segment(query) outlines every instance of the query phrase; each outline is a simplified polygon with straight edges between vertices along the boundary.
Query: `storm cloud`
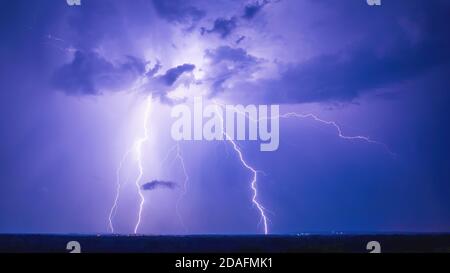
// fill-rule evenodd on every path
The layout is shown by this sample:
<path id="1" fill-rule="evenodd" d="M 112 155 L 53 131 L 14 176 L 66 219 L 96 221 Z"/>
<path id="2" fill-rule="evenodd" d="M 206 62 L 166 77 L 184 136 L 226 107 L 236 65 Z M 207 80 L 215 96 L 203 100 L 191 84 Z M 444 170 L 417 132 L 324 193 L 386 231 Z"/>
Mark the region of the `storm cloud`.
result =
<path id="1" fill-rule="evenodd" d="M 147 72 L 147 83 L 143 85 L 140 89 L 147 93 L 151 93 L 160 99 L 162 103 L 170 105 L 181 102 L 178 100 L 174 100 L 167 97 L 168 93 L 176 88 L 178 85 L 183 84 L 188 85 L 194 81 L 193 76 L 188 77 L 182 80 L 179 79 L 185 74 L 191 74 L 195 68 L 195 65 L 191 64 L 183 64 L 167 70 L 164 74 L 156 76 L 154 74 L 161 68 L 158 62 L 153 69 L 152 68 L 148 74 Z"/>
<path id="2" fill-rule="evenodd" d="M 152 0 L 153 5 L 160 16 L 170 22 L 184 23 L 189 23 L 194 24 L 200 20 L 207 14 L 202 10 L 194 6 L 188 4 L 188 1 L 180 0 L 173 0 L 169 1 L 165 0 Z"/>
<path id="3" fill-rule="evenodd" d="M 424 10 L 430 11 L 425 14 L 418 8 L 403 6 L 396 2 L 393 8 L 407 8 L 411 10 L 408 16 L 393 16 L 381 21 L 377 13 L 373 13 L 364 6 L 355 6 L 354 13 L 347 13 L 345 18 L 339 18 L 341 25 L 358 25 L 362 29 L 358 39 L 333 48 L 332 41 L 339 41 L 334 34 L 341 26 L 336 27 L 333 23 L 316 25 L 312 26 L 310 35 L 315 37 L 313 32 L 322 29 L 329 31 L 328 36 L 318 36 L 317 39 L 322 42 L 317 45 L 328 49 L 298 61 L 280 61 L 275 57 L 271 66 L 277 68 L 267 73 L 268 77 L 263 78 L 258 81 L 248 81 L 254 71 L 250 70 L 231 86 L 222 85 L 229 79 L 242 72 L 241 70 L 227 70 L 223 73 L 217 73 L 217 80 L 212 92 L 218 94 L 217 90 L 232 93 L 232 97 L 237 99 L 245 94 L 245 99 L 254 102 L 277 103 L 344 102 L 352 101 L 368 93 L 397 84 L 401 84 L 440 67 L 450 64 L 450 39 L 445 30 L 448 5 L 445 1 L 438 1 L 431 3 L 418 5 Z M 222 50 L 222 59 L 237 59 L 245 61 L 246 57 L 241 53 Z M 338 10 L 343 9 L 336 2 L 329 3 Z M 208 58 L 215 60 L 214 54 L 206 54 Z M 257 11 L 261 4 L 257 4 L 251 10 Z"/>
<path id="4" fill-rule="evenodd" d="M 215 20 L 212 28 L 208 30 L 205 31 L 208 33 L 214 33 L 219 35 L 223 39 L 229 36 L 237 27 L 237 19 L 236 17 L 233 17 L 229 18 L 218 18 Z M 203 30 L 204 34 L 205 30 Z"/>
<path id="5" fill-rule="evenodd" d="M 54 86 L 68 94 L 73 95 L 98 95 L 105 91 L 114 91 L 129 87 L 139 77 L 145 73 L 145 62 L 133 56 L 127 56 L 124 61 L 118 64 L 112 63 L 95 52 L 89 52 L 77 51 L 74 55 L 72 62 L 64 65 L 56 71 L 53 77 Z"/>
<path id="6" fill-rule="evenodd" d="M 139 185 L 147 194 L 159 192 L 145 202 L 141 232 L 151 234 L 186 234 L 178 219 L 180 215 L 191 233 L 250 234 L 261 232 L 260 218 L 251 204 L 250 174 L 228 142 L 178 142 L 183 163 L 160 164 L 162 157 L 174 144 L 170 135 L 170 106 L 198 95 L 207 95 L 225 104 L 281 104 L 280 112 L 312 113 L 325 120 L 336 122 L 346 135 L 363 135 L 384 143 L 399 155 L 394 159 L 379 145 L 339 138 L 336 128 L 310 119 L 281 119 L 280 149 L 272 153 L 260 153 L 251 142 L 239 141 L 242 154 L 247 163 L 266 175 L 258 175 L 258 198 L 268 211 L 270 233 L 293 234 L 306 231 L 330 233 L 335 230 L 350 232 L 388 232 L 392 231 L 431 232 L 448 231 L 450 227 L 449 106 L 450 37 L 448 33 L 450 0 L 406 0 L 384 1 L 381 7 L 368 6 L 365 0 L 330 1 L 295 0 L 287 1 L 245 0 L 221 1 L 199 0 L 110 0 L 82 1 L 82 6 L 69 6 L 64 0 L 0 0 L 0 88 L 0 144 L 2 163 L 0 170 L 0 233 L 103 233 L 106 229 L 107 209 L 112 206 L 118 185 L 122 185 L 115 222 L 118 232 L 129 233 L 136 220 L 139 196 L 135 187 L 137 167 L 134 154 L 129 154 L 118 174 L 121 157 L 145 132 L 143 127 L 144 95 L 153 94 L 154 102 L 148 124 L 149 141 L 142 145 L 143 175 Z M 177 212 L 174 205 L 178 200 L 181 206 Z M 185 193 L 180 181 L 187 181 Z M 168 178 L 154 180 L 155 175 Z"/>
<path id="7" fill-rule="evenodd" d="M 261 100 L 273 103 L 300 103 L 334 101 L 350 101 L 368 92 L 413 78 L 435 67 L 448 63 L 450 59 L 450 52 L 431 50 L 436 47 L 425 45 L 418 47 L 411 47 L 399 48 L 381 56 L 372 50 L 364 48 L 354 48 L 335 54 L 319 56 L 301 64 L 291 65 L 280 68 L 283 70 L 278 79 L 264 80 L 257 83 L 243 85 L 253 90 L 261 96 Z"/>
<path id="8" fill-rule="evenodd" d="M 243 75 L 246 76 L 257 70 L 258 64 L 263 61 L 247 53 L 247 51 L 242 48 L 234 48 L 227 46 L 222 46 L 212 50 L 207 50 L 205 53 L 205 58 L 209 60 L 211 64 L 208 74 L 212 83 L 210 92 L 210 96 L 212 97 L 225 90 L 224 85 L 226 82 L 234 78 L 238 78 Z"/>
<path id="9" fill-rule="evenodd" d="M 243 18 L 247 19 L 249 20 L 254 18 L 263 8 L 263 7 L 269 3 L 269 0 L 264 0 L 262 1 L 256 1 L 252 3 L 250 3 L 245 6 Z"/>
<path id="10" fill-rule="evenodd" d="M 156 78 L 156 80 L 160 81 L 164 84 L 168 86 L 172 86 L 182 74 L 186 73 L 191 72 L 195 69 L 195 65 L 191 64 L 184 64 L 170 69 L 162 76 Z"/>

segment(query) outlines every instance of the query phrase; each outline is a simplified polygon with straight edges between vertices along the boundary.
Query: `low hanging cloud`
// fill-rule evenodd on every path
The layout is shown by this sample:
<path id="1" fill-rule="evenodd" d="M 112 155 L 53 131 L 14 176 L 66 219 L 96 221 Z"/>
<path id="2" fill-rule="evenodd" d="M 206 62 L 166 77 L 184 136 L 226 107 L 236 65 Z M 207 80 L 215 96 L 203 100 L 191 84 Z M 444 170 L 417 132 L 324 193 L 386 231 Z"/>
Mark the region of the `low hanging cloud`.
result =
<path id="1" fill-rule="evenodd" d="M 170 181 L 154 180 L 153 181 L 146 183 L 141 186 L 142 190 L 149 191 L 150 191 L 161 188 L 162 189 L 168 189 L 172 190 L 178 187 L 178 184 L 174 182 Z"/>

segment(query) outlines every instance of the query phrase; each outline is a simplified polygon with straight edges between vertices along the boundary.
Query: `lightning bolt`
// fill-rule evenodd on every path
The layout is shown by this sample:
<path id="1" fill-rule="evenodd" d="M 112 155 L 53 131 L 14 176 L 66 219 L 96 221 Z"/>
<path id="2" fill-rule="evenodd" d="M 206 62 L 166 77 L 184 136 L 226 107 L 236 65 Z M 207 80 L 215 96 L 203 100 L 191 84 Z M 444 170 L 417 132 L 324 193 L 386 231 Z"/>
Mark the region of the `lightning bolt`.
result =
<path id="1" fill-rule="evenodd" d="M 287 113 L 277 116 L 280 118 L 290 118 L 292 117 L 304 119 L 306 118 L 310 118 L 320 123 L 334 127 L 336 129 L 339 138 L 347 140 L 359 140 L 367 142 L 367 143 L 379 145 L 383 147 L 390 155 L 395 156 L 396 156 L 396 154 L 390 150 L 388 146 L 384 143 L 374 140 L 373 140 L 369 137 L 360 135 L 352 136 L 348 136 L 343 134 L 343 130 L 341 128 L 336 122 L 324 120 L 311 113 L 305 114 L 301 114 L 294 112 L 289 112 L 291 113 Z M 269 118 L 265 118 L 267 119 L 271 119 L 276 118 L 278 117 L 273 117 Z"/>
<path id="2" fill-rule="evenodd" d="M 120 177 L 121 170 L 125 161 L 128 157 L 132 150 L 130 148 L 123 156 L 116 171 L 116 193 L 113 205 L 111 208 L 109 216 L 109 231 L 114 234 L 113 218 L 115 217 L 117 210 L 118 202 L 122 185 Z"/>
<path id="3" fill-rule="evenodd" d="M 334 127 L 336 131 L 339 138 L 346 140 L 358 140 L 366 142 L 370 144 L 373 144 L 381 146 L 393 157 L 397 156 L 397 154 L 391 151 L 389 147 L 385 143 L 371 139 L 370 137 L 361 135 L 351 136 L 345 135 L 340 125 L 339 125 L 334 121 L 330 121 L 322 119 L 312 113 L 302 114 L 294 112 L 285 113 L 277 116 L 267 117 L 255 119 L 250 116 L 245 112 L 240 111 L 237 109 L 235 109 L 238 114 L 244 115 L 248 119 L 253 122 L 259 122 L 262 120 L 270 120 L 280 118 L 288 119 L 289 118 L 298 118 L 303 119 L 310 118 L 317 122 L 330 126 Z M 224 106 L 222 103 L 218 105 Z M 214 103 L 217 105 L 217 102 Z"/>
<path id="4" fill-rule="evenodd" d="M 134 230 L 134 234 L 137 234 L 138 229 L 140 225 L 142 216 L 143 206 L 145 202 L 145 198 L 142 192 L 140 183 L 143 176 L 142 150 L 143 144 L 148 141 L 149 137 L 149 132 L 148 123 L 150 116 L 151 109 L 152 103 L 152 96 L 150 95 L 147 99 L 146 109 L 145 111 L 143 129 L 144 127 L 144 135 L 140 138 L 135 141 L 134 146 L 136 153 L 136 157 L 139 173 L 135 181 L 135 183 L 140 199 L 138 217 Z"/>
<path id="5" fill-rule="evenodd" d="M 134 143 L 131 149 L 127 150 L 120 161 L 116 174 L 116 194 L 113 205 L 110 211 L 109 218 L 109 230 L 114 234 L 113 219 L 116 213 L 122 184 L 120 178 L 120 174 L 123 164 L 133 150 L 136 152 L 136 157 L 138 170 L 138 174 L 135 183 L 140 198 L 137 222 L 134 228 L 134 234 L 137 234 L 141 222 L 143 209 L 145 198 L 142 192 L 140 184 L 144 174 L 142 158 L 142 148 L 144 143 L 148 141 L 150 132 L 148 126 L 152 104 L 152 96 L 150 95 L 147 99 L 145 111 L 143 128 L 144 132 L 143 136 L 137 139 Z M 229 142 L 236 153 L 243 167 L 253 174 L 250 183 L 250 187 L 252 191 L 252 202 L 259 212 L 264 229 L 264 234 L 269 234 L 268 222 L 268 218 L 266 214 L 266 210 L 260 202 L 258 198 L 258 171 L 247 162 L 240 147 L 227 133 L 224 128 L 224 121 L 223 117 L 217 109 L 221 105 L 214 101 L 216 108 L 216 112 L 221 121 L 222 130 L 225 140 Z M 293 112 L 283 114 L 276 116 L 254 119 L 244 112 L 238 111 L 237 112 L 244 115 L 250 120 L 257 122 L 263 120 L 279 118 L 299 118 L 304 119 L 308 118 L 325 125 L 333 127 L 336 131 L 339 138 L 347 140 L 360 140 L 372 144 L 383 146 L 391 155 L 395 155 L 386 144 L 372 139 L 369 137 L 361 135 L 350 136 L 344 134 L 342 128 L 334 121 L 330 121 L 322 119 L 312 113 L 304 114 Z M 181 153 L 181 149 L 178 142 L 168 153 L 162 162 L 161 165 L 165 162 L 173 151 L 177 151 L 174 160 L 178 160 L 183 171 L 184 178 L 182 191 L 177 200 L 176 205 L 177 215 L 183 228 L 186 230 L 184 222 L 179 211 L 179 205 L 186 193 L 189 177 L 187 173 L 184 159 Z"/>
<path id="6" fill-rule="evenodd" d="M 181 149 L 179 143 L 177 142 L 167 153 L 163 160 L 161 161 L 160 166 L 162 167 L 169 158 L 171 154 L 175 151 L 176 151 L 175 157 L 174 158 L 171 164 L 172 165 L 175 160 L 178 160 L 182 169 L 184 175 L 184 179 L 181 193 L 177 199 L 176 206 L 176 213 L 181 225 L 185 231 L 186 233 L 187 229 L 179 210 L 180 203 L 187 192 L 187 188 L 189 180 L 189 176 L 185 165 L 185 161 L 181 153 Z"/>
<path id="7" fill-rule="evenodd" d="M 349 136 L 344 134 L 342 128 L 334 121 L 330 121 L 322 119 L 311 113 L 306 114 L 302 114 L 294 112 L 287 113 L 277 116 L 267 117 L 258 119 L 254 119 L 248 115 L 244 112 L 236 110 L 237 112 L 246 116 L 250 120 L 254 122 L 258 122 L 264 120 L 279 118 L 299 118 L 303 119 L 310 118 L 319 123 L 330 126 L 334 127 L 337 132 L 339 138 L 347 140 L 359 140 L 364 141 L 368 143 L 382 146 L 391 156 L 396 156 L 396 154 L 392 152 L 386 144 L 375 140 L 373 140 L 369 137 L 360 135 L 353 136 Z M 251 188 L 253 192 L 252 202 L 257 208 L 261 216 L 261 219 L 264 225 L 264 233 L 267 235 L 269 231 L 268 228 L 268 219 L 265 212 L 266 210 L 261 204 L 258 200 L 257 178 L 258 172 L 254 167 L 250 166 L 244 158 L 243 154 L 241 150 L 234 140 L 225 132 L 223 123 L 224 123 L 222 115 L 216 110 L 217 115 L 220 117 L 222 125 L 222 130 L 226 140 L 230 142 L 233 148 L 237 154 L 243 166 L 247 169 L 252 173 Z M 215 101 L 213 101 L 216 107 L 223 106 L 219 104 Z"/>
<path id="8" fill-rule="evenodd" d="M 125 152 L 120 161 L 116 173 L 116 193 L 113 204 L 110 210 L 109 217 L 109 232 L 114 233 L 113 219 L 116 215 L 122 184 L 120 175 L 123 165 L 132 152 L 135 151 L 138 170 L 138 175 L 135 181 L 136 186 L 140 200 L 138 214 L 138 218 L 134 228 L 134 234 L 137 234 L 141 222 L 144 203 L 145 203 L 145 198 L 142 192 L 140 183 L 144 174 L 142 159 L 142 147 L 149 138 L 149 130 L 148 126 L 152 103 L 152 96 L 150 95 L 147 99 L 144 116 L 143 127 L 144 132 L 143 136 L 136 140 L 130 149 Z M 170 149 L 165 157 L 161 162 L 162 167 L 167 160 L 172 152 L 176 151 L 174 159 L 179 161 L 185 178 L 183 182 L 182 191 L 177 200 L 176 205 L 176 212 L 179 220 L 185 231 L 187 230 L 179 210 L 180 203 L 187 192 L 187 186 L 189 178 L 186 168 L 184 159 L 181 153 L 181 149 L 179 143 L 178 143 Z"/>
<path id="9" fill-rule="evenodd" d="M 144 196 L 142 192 L 140 183 L 142 179 L 144 171 L 143 172 L 142 153 L 142 147 L 145 142 L 149 140 L 149 130 L 148 126 L 152 104 L 152 94 L 147 99 L 145 107 L 145 111 L 143 123 L 143 127 L 144 133 L 142 137 L 138 138 L 128 150 L 124 153 L 116 171 L 116 193 L 113 204 L 110 210 L 109 217 L 109 231 L 114 234 L 114 230 L 113 219 L 116 214 L 122 185 L 123 185 L 120 178 L 120 174 L 124 163 L 133 151 L 136 153 L 136 158 L 138 170 L 138 175 L 135 181 L 135 184 L 140 198 L 138 214 L 138 218 L 136 224 L 134 228 L 134 233 L 136 234 L 138 230 L 141 220 L 142 216 L 143 207 L 145 200 Z"/>
<path id="10" fill-rule="evenodd" d="M 265 209 L 259 201 L 258 198 L 257 180 L 258 176 L 258 171 L 254 167 L 250 166 L 244 158 L 243 154 L 241 150 L 234 140 L 227 134 L 224 128 L 224 121 L 223 117 L 217 109 L 219 105 L 214 101 L 216 108 L 216 114 L 220 117 L 221 121 L 222 129 L 223 134 L 226 140 L 229 141 L 233 148 L 237 154 L 242 165 L 248 170 L 252 173 L 252 179 L 250 184 L 253 194 L 252 198 L 252 202 L 256 207 L 260 214 L 261 219 L 263 223 L 264 229 L 264 233 L 266 236 L 269 232 L 268 225 L 268 217 L 266 216 Z"/>
<path id="11" fill-rule="evenodd" d="M 268 235 L 268 219 L 266 215 L 264 207 L 260 204 L 257 198 L 258 197 L 257 182 L 257 177 L 258 171 L 251 166 L 246 162 L 240 149 L 234 140 L 231 139 L 228 134 L 224 133 L 224 136 L 225 134 L 227 140 L 232 144 L 233 148 L 236 152 L 237 153 L 242 164 L 245 168 L 252 172 L 251 188 L 253 192 L 252 202 L 257 208 L 260 214 L 264 227 L 264 234 Z"/>
<path id="12" fill-rule="evenodd" d="M 189 177 L 187 173 L 185 163 L 180 150 L 180 146 L 177 142 L 176 149 L 176 158 L 179 161 L 183 171 L 185 179 L 184 179 L 182 191 L 177 200 L 176 205 L 176 212 L 181 224 L 186 233 L 187 229 L 184 222 L 180 212 L 179 213 L 179 209 L 180 203 L 187 192 L 187 186 L 189 179 Z"/>

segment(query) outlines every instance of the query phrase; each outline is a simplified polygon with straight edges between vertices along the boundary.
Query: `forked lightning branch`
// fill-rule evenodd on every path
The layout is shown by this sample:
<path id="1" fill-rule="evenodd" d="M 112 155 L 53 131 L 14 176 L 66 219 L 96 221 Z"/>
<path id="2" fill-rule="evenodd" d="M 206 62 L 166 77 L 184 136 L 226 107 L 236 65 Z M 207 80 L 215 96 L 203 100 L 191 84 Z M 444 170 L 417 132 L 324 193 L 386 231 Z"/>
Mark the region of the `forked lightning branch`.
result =
<path id="1" fill-rule="evenodd" d="M 176 141 L 188 141 L 192 140 L 201 141 L 203 140 L 210 141 L 236 140 L 241 141 L 261 141 L 260 150 L 265 152 L 270 151 L 276 151 L 279 146 L 279 105 L 232 105 L 204 104 L 202 97 L 195 97 L 192 110 L 188 105 L 182 104 L 172 107 L 172 117 L 177 119 L 173 124 L 171 130 L 172 138 Z M 251 122 L 256 120 L 258 122 Z"/>
<path id="2" fill-rule="evenodd" d="M 361 141 L 382 146 L 389 154 L 394 155 L 384 143 L 373 140 L 369 137 L 360 135 L 352 136 L 345 135 L 337 122 L 324 120 L 311 113 L 303 114 L 293 112 L 280 114 L 280 105 L 223 105 L 213 100 L 213 103 L 205 103 L 202 97 L 193 97 L 193 104 L 181 104 L 173 106 L 171 110 L 171 116 L 174 120 L 171 129 L 171 136 L 176 142 L 177 156 L 182 166 L 185 177 L 184 190 L 177 202 L 177 215 L 183 224 L 182 215 L 178 212 L 178 207 L 182 197 L 186 192 L 188 177 L 185 161 L 180 152 L 179 141 L 225 141 L 229 142 L 243 168 L 249 171 L 252 175 L 249 185 L 252 195 L 251 201 L 259 213 L 264 233 L 269 234 L 268 219 L 265 208 L 259 200 L 258 183 L 258 170 L 251 165 L 236 141 L 260 141 L 260 150 L 264 152 L 273 152 L 279 148 L 280 139 L 280 118 L 286 119 L 290 118 L 309 119 L 334 129 L 339 138 L 351 141 Z M 115 232 L 113 221 L 116 212 L 121 190 L 122 182 L 120 175 L 123 163 L 130 155 L 133 150 L 136 155 L 136 160 L 139 174 L 136 178 L 135 183 L 139 199 L 139 208 L 134 229 L 134 234 L 138 232 L 142 219 L 145 202 L 145 197 L 142 191 L 143 171 L 145 165 L 142 161 L 144 144 L 148 139 L 154 128 L 150 119 L 150 115 L 152 103 L 152 96 L 147 97 L 141 135 L 136 138 L 132 146 L 125 152 L 116 172 L 117 178 L 117 187 L 116 196 L 109 217 L 109 230 L 113 233 Z"/>

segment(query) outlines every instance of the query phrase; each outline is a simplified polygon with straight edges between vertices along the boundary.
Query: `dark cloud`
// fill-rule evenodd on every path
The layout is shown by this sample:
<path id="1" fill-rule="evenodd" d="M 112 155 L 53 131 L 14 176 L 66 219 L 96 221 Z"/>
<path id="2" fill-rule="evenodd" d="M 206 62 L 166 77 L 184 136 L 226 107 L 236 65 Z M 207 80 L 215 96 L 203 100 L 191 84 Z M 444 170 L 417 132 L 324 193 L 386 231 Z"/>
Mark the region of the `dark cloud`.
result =
<path id="1" fill-rule="evenodd" d="M 146 183 L 141 186 L 142 190 L 149 191 L 156 190 L 154 189 L 161 188 L 170 189 L 174 189 L 178 186 L 175 182 L 167 181 L 153 180 L 153 181 Z"/>
<path id="2" fill-rule="evenodd" d="M 146 76 L 150 78 L 154 77 L 154 76 L 162 67 L 162 66 L 159 61 L 158 59 L 156 63 L 153 67 L 154 68 L 149 69 L 149 71 L 147 71 Z"/>
<path id="3" fill-rule="evenodd" d="M 184 64 L 173 68 L 169 69 L 164 75 L 157 77 L 157 80 L 161 82 L 167 86 L 172 86 L 183 73 L 191 72 L 195 69 L 195 65 L 191 64 Z"/>
<path id="4" fill-rule="evenodd" d="M 261 93 L 264 100 L 276 103 L 292 103 L 334 101 L 349 101 L 359 96 L 363 93 L 413 78 L 435 67 L 450 62 L 450 52 L 446 50 L 442 51 L 436 50 L 438 47 L 425 44 L 419 47 L 402 47 L 383 54 L 378 53 L 374 50 L 365 47 L 359 48 L 352 48 L 339 53 L 319 56 L 301 64 L 287 66 L 277 80 L 264 80 L 247 87 Z M 450 46 L 447 42 L 446 47 Z"/>
<path id="5" fill-rule="evenodd" d="M 250 83 L 244 81 L 240 84 L 234 85 L 237 93 L 241 90 L 246 90 L 246 97 L 255 96 L 254 100 L 263 101 L 271 103 L 294 103 L 313 102 L 350 101 L 366 93 L 414 79 L 436 68 L 450 64 L 450 39 L 447 33 L 446 27 L 448 19 L 448 2 L 443 1 L 430 3 L 417 4 L 419 8 L 411 10 L 407 16 L 389 18 L 388 22 L 375 17 L 348 14 L 346 24 L 357 25 L 364 25 L 368 35 L 362 35 L 363 39 L 339 50 L 332 52 L 323 53 L 300 63 L 289 64 L 278 63 L 279 72 L 270 79 Z M 373 19 L 365 22 L 367 17 Z"/>
<path id="6" fill-rule="evenodd" d="M 256 1 L 252 3 L 246 5 L 244 9 L 244 14 L 242 17 L 249 20 L 254 18 L 262 9 L 263 7 L 269 3 L 269 1 L 267 0 L 263 0 L 265 1 Z"/>
<path id="7" fill-rule="evenodd" d="M 218 34 L 221 38 L 225 38 L 231 34 L 237 26 L 237 21 L 236 17 L 233 17 L 229 19 L 225 18 L 219 18 L 215 20 L 212 29 L 208 30 L 206 30 L 207 33 L 214 33 Z M 205 29 L 201 32 L 204 33 Z"/>
<path id="8" fill-rule="evenodd" d="M 253 56 L 249 54 L 242 48 L 234 48 L 227 46 L 221 46 L 216 49 L 212 50 L 207 50 L 204 55 L 214 64 L 216 64 L 225 61 L 230 61 L 236 64 L 241 67 L 246 66 L 257 63 L 258 59 Z"/>
<path id="9" fill-rule="evenodd" d="M 152 68 L 146 70 L 147 62 L 132 56 L 127 56 L 124 61 L 117 64 L 110 61 L 95 52 L 90 52 L 76 51 L 73 60 L 69 63 L 62 66 L 53 74 L 52 83 L 57 89 L 61 90 L 70 95 L 100 95 L 105 92 L 109 92 L 120 91 L 126 88 L 130 88 L 137 79 L 145 77 L 149 82 L 140 87 L 140 91 L 151 93 L 160 98 L 162 102 L 171 102 L 165 95 L 174 88 L 177 81 L 184 73 L 192 72 L 196 67 L 191 64 L 185 64 L 169 69 L 163 75 L 155 76 L 161 68 L 161 64 L 157 61 Z"/>
<path id="10" fill-rule="evenodd" d="M 191 73 L 195 69 L 195 65 L 191 64 L 185 64 L 172 68 L 168 70 L 164 74 L 157 76 L 154 75 L 160 70 L 161 66 L 158 61 L 151 70 L 146 73 L 146 75 L 148 82 L 140 88 L 145 92 L 151 93 L 155 96 L 159 98 L 161 102 L 166 104 L 171 105 L 175 103 L 180 103 L 180 101 L 176 101 L 167 97 L 168 93 L 173 90 L 180 84 L 190 84 L 192 80 L 192 76 L 182 80 L 180 79 L 184 74 Z"/>
<path id="11" fill-rule="evenodd" d="M 185 23 L 195 23 L 202 19 L 206 14 L 204 11 L 197 8 L 193 6 L 188 5 L 187 1 L 181 0 L 169 0 L 171 1 L 163 0 L 152 0 L 153 4 L 156 10 L 160 16 L 170 22 Z"/>
<path id="12" fill-rule="evenodd" d="M 246 5 L 242 16 L 238 15 L 233 16 L 230 18 L 225 18 L 221 17 L 216 19 L 213 26 L 209 31 L 204 28 L 200 29 L 202 34 L 207 33 L 214 33 L 219 34 L 221 38 L 225 38 L 229 36 L 238 26 L 238 21 L 242 18 L 248 20 L 253 19 L 263 8 L 272 1 L 266 0 L 257 0 L 253 2 Z M 238 44 L 243 40 L 242 36 L 236 43 Z"/>
<path id="13" fill-rule="evenodd" d="M 236 44 L 238 45 L 247 37 L 245 36 L 241 36 L 240 38 L 236 40 Z"/>
<path id="14" fill-rule="evenodd" d="M 76 51 L 73 59 L 71 63 L 66 64 L 61 67 L 54 73 L 52 81 L 55 87 L 63 91 L 68 94 L 75 95 L 96 95 L 101 94 L 104 90 L 111 91 L 120 90 L 120 88 L 125 88 L 132 84 L 137 78 L 145 73 L 145 62 L 133 56 L 127 56 L 124 62 L 119 64 L 115 64 L 104 58 L 95 52 Z"/>
<path id="15" fill-rule="evenodd" d="M 253 19 L 262 9 L 265 6 L 271 2 L 268 0 L 259 0 L 248 4 L 245 6 L 243 15 L 241 16 L 239 15 L 233 16 L 230 18 L 225 18 L 221 17 L 216 19 L 212 28 L 208 30 L 204 28 L 200 29 L 202 34 L 207 33 L 214 33 L 218 34 L 222 38 L 226 38 L 237 28 L 239 19 L 242 18 L 249 20 Z M 235 42 L 238 44 L 246 37 L 243 36 Z"/>

